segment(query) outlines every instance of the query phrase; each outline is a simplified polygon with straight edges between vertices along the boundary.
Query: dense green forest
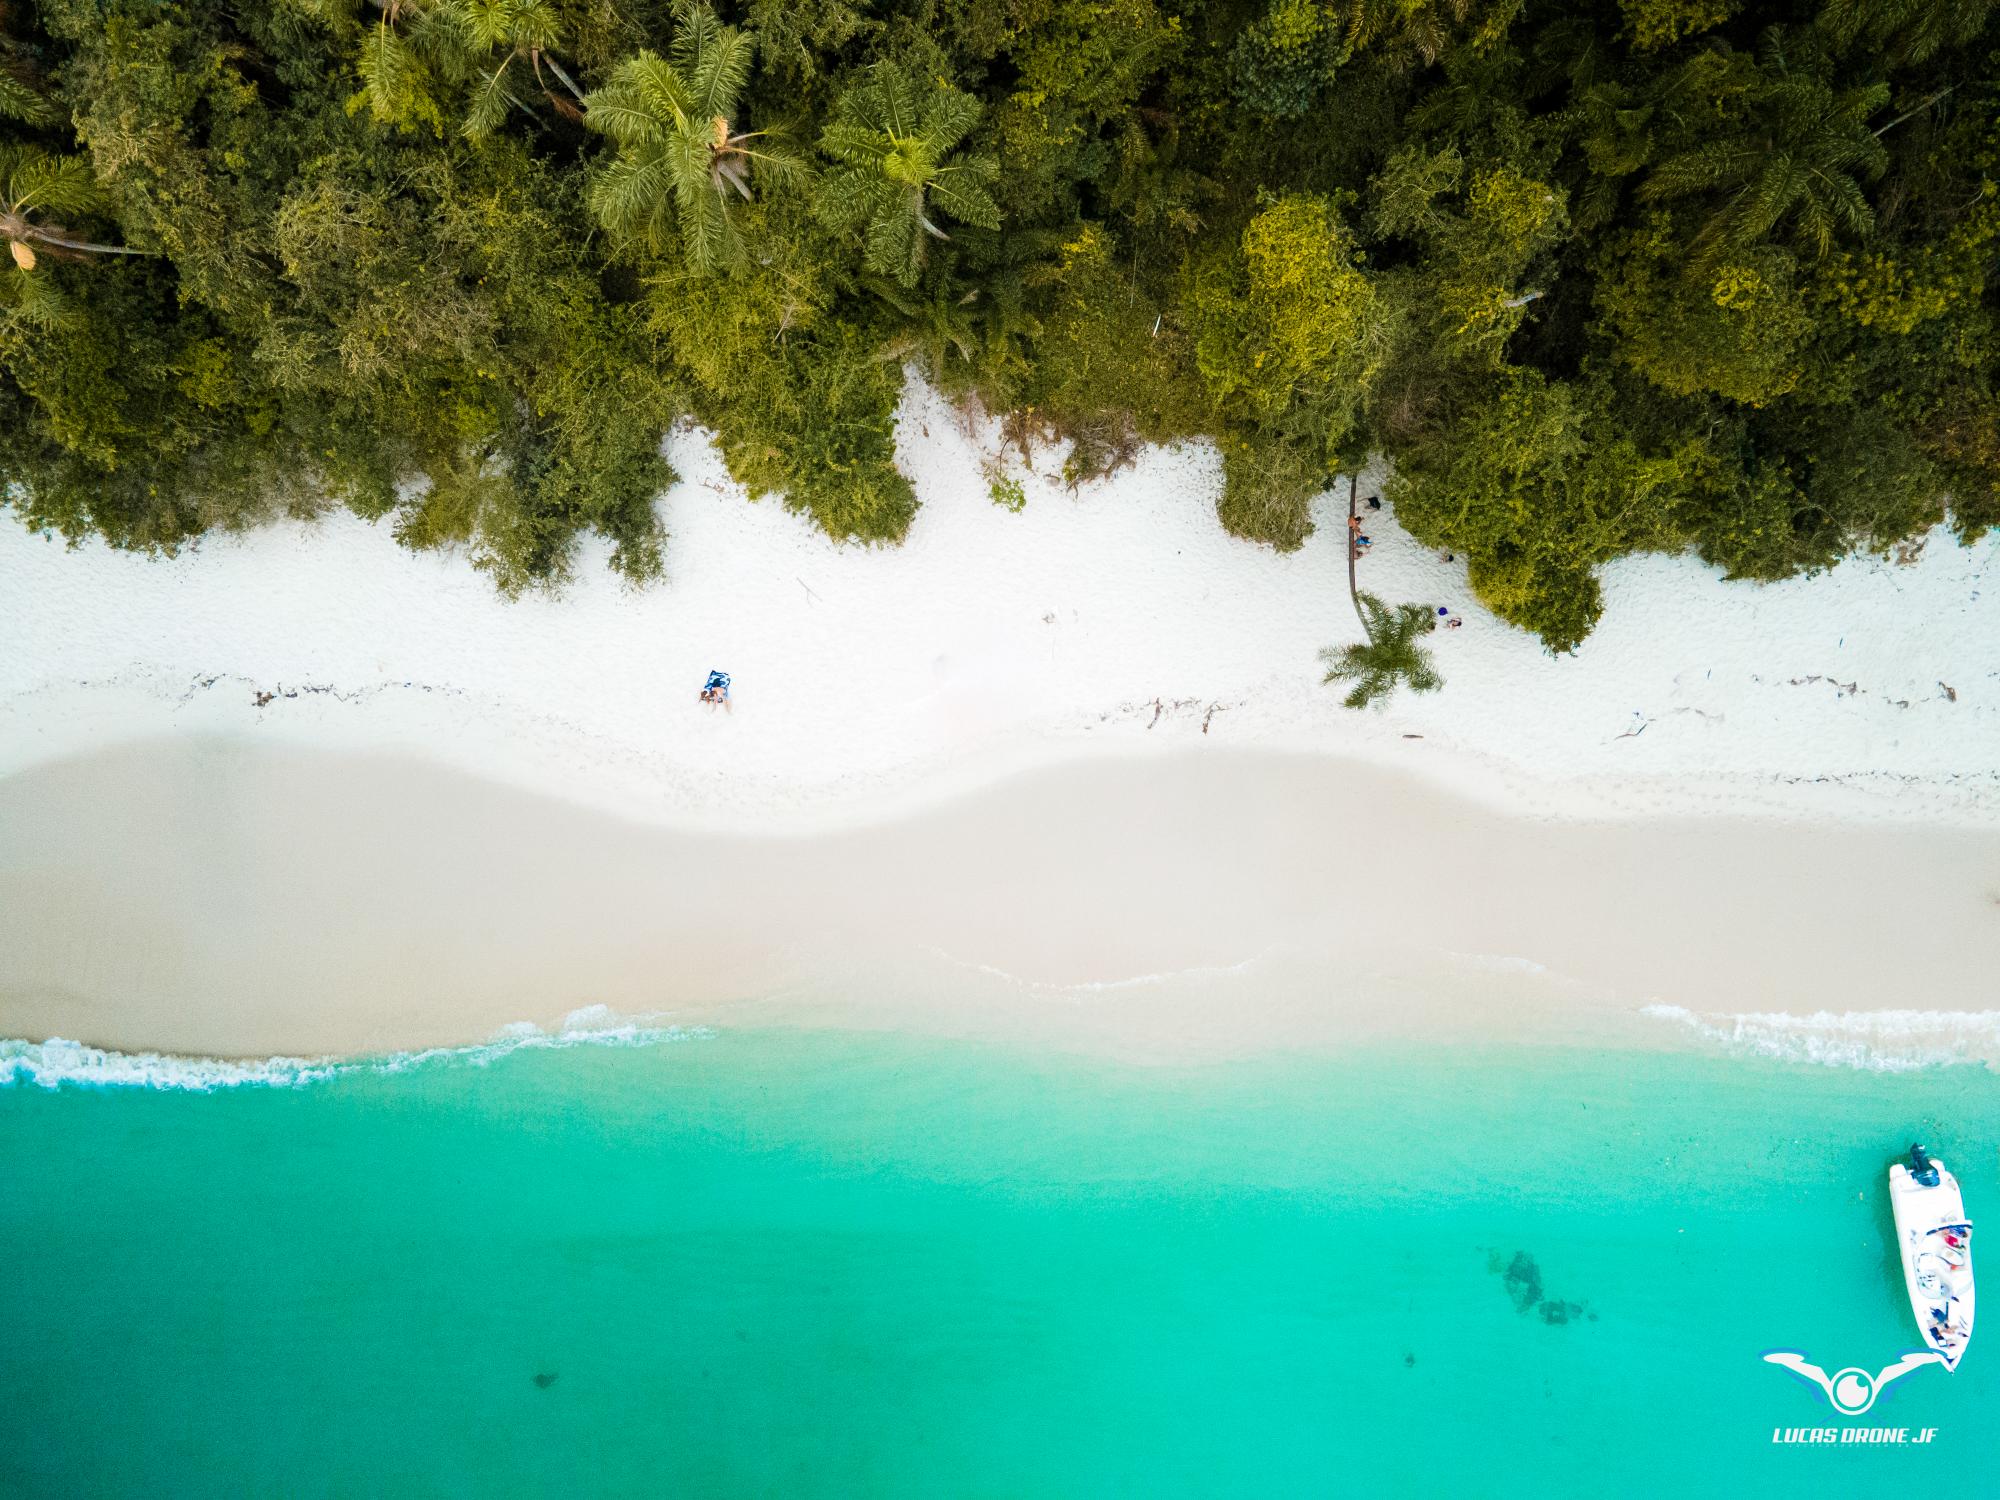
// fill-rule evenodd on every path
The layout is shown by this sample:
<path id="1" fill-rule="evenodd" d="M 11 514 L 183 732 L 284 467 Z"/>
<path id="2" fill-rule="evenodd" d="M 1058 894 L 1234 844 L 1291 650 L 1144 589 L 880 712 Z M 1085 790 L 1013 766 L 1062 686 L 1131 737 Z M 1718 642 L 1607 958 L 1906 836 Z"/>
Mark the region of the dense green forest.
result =
<path id="1" fill-rule="evenodd" d="M 1466 557 L 1480 598 L 1560 650 L 1598 618 L 1597 564 L 1631 550 L 1692 547 L 1739 578 L 1775 579 L 1949 520 L 1968 535 L 2000 521 L 2000 415 L 1994 310 L 1997 19 L 1977 0 L 736 0 L 721 11 L 663 0 L 3 1 L 0 9 L 0 489 L 27 524 L 141 549 L 333 504 L 386 520 L 410 547 L 464 544 L 507 590 L 560 582 L 584 530 L 610 538 L 617 568 L 641 580 L 660 568 L 661 435 L 683 417 L 711 425 L 737 478 L 808 512 L 834 537 L 897 540 L 916 501 L 894 464 L 892 423 L 907 368 L 1002 414 L 1020 441 L 1068 438 L 1078 480 L 1115 469 L 1143 442 L 1206 434 L 1224 454 L 1223 525 L 1254 541 L 1295 548 L 1329 476 L 1385 454 L 1397 516 L 1418 538 Z"/>

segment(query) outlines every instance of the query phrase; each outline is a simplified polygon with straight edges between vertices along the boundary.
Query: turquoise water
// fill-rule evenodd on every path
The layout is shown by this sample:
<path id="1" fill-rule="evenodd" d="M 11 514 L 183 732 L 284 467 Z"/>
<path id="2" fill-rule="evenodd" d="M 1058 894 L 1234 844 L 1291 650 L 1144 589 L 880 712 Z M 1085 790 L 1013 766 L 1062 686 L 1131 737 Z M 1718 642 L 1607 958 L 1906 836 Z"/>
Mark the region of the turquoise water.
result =
<path id="1" fill-rule="evenodd" d="M 1993 1494 L 2000 1325 L 1975 1340 L 1961 1371 L 1916 1370 L 1855 1425 L 1758 1355 L 1778 1346 L 1873 1370 L 1913 1343 L 1881 1190 L 1886 1161 L 1917 1136 L 1958 1169 L 1973 1207 L 1999 1202 L 2000 1079 L 1975 1066 L 1893 1075 L 1692 1055 L 1528 1049 L 1387 1049 L 1165 1071 L 875 1035 L 728 1033 L 640 1048 L 583 1047 L 211 1093 L 0 1087 L 0 1493 L 10 1496 L 501 1496 L 1858 1495 L 1910 1480 Z M 1936 1427 L 1928 1447 L 1774 1446 L 1774 1427 Z"/>

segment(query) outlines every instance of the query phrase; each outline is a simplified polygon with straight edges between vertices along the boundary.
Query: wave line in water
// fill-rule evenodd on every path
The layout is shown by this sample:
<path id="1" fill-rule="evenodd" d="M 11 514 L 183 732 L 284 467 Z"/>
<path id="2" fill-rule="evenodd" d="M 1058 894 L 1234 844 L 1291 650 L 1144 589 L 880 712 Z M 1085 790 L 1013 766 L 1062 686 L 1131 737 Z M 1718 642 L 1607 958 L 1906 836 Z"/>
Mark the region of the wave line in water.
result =
<path id="1" fill-rule="evenodd" d="M 1642 1007 L 1645 1016 L 1681 1024 L 1730 1051 L 1778 1060 L 1882 1072 L 1900 1072 L 1941 1065 L 1976 1063 L 1992 1067 L 2000 1058 L 2000 1011 L 1930 1011 L 1909 1009 L 1798 1014 L 1785 1012 L 1699 1013 L 1678 1005 L 1656 1004 Z"/>
<path id="2" fill-rule="evenodd" d="M 1027 990 L 1060 995 L 1083 995 L 1157 986 L 1181 981 L 1240 976 L 1260 964 L 1278 950 L 1268 950 L 1229 964 L 1196 965 L 1182 969 L 1126 976 L 1108 980 L 1060 982 L 1027 977 L 987 963 L 965 959 L 933 946 L 926 951 L 958 969 L 998 979 Z"/>
<path id="3" fill-rule="evenodd" d="M 546 1030 L 530 1022 L 511 1023 L 487 1042 L 454 1047 L 438 1047 L 351 1058 L 333 1056 L 236 1059 L 101 1049 L 58 1037 L 42 1042 L 0 1038 L 0 1088 L 25 1083 L 53 1090 L 62 1086 L 133 1087 L 202 1092 L 241 1087 L 299 1087 L 350 1074 L 394 1074 L 425 1066 L 449 1064 L 488 1065 L 517 1051 L 582 1046 L 639 1047 L 710 1038 L 710 1028 L 658 1024 L 651 1017 L 625 1018 L 601 1005 L 573 1011 L 556 1030 Z"/>

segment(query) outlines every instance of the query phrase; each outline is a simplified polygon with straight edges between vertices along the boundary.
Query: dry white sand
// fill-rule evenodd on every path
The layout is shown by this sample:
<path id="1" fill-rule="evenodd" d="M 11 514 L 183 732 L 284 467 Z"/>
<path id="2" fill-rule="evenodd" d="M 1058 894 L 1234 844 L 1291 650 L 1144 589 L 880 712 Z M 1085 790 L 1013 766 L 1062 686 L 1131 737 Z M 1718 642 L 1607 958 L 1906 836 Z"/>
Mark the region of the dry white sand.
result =
<path id="1" fill-rule="evenodd" d="M 408 761 L 275 750 L 222 739 L 128 747 L 0 780 L 0 1036 L 73 1038 L 118 1049 L 243 1056 L 378 1052 L 484 1039 L 510 1021 L 546 1024 L 589 1005 L 667 1022 L 887 1027 L 1056 1045 L 1143 1059 L 1203 1058 L 1380 1036 L 1686 1041 L 1696 1034 L 1642 1010 L 1675 1005 L 1742 1036 L 1743 1016 L 1774 1015 L 1782 1042 L 1823 1048 L 1860 1047 L 1855 1061 L 1897 1060 L 1896 1041 L 1982 1056 L 1995 1040 L 1991 976 L 2000 972 L 2000 833 L 1722 819 L 1601 823 L 1504 817 L 1398 774 L 1333 758 L 1221 753 L 1100 761 L 1032 773 L 896 822 L 811 837 L 727 837 L 650 828 Z"/>
<path id="2" fill-rule="evenodd" d="M 1937 532 L 1908 563 L 1866 557 L 1784 585 L 1725 583 L 1693 557 L 1630 557 L 1604 570 L 1604 623 L 1573 657 L 1556 658 L 1470 601 L 1462 561 L 1445 564 L 1377 512 L 1360 582 L 1388 599 L 1446 605 L 1468 624 L 1432 636 L 1446 690 L 1356 715 L 1320 682 L 1319 648 L 1354 640 L 1338 496 L 1321 501 L 1318 532 L 1289 556 L 1228 537 L 1215 518 L 1220 466 L 1208 446 L 1146 451 L 1135 468 L 1073 494 L 1054 482 L 1061 454 L 1040 454 L 1021 515 L 991 505 L 981 467 L 995 443 L 913 382 L 902 420 L 900 457 L 923 503 L 904 546 L 839 547 L 775 501 L 748 503 L 699 432 L 678 433 L 670 450 L 685 479 L 662 499 L 668 577 L 639 591 L 620 586 L 588 544 L 564 593 L 507 602 L 461 555 L 415 556 L 352 516 L 208 539 L 172 561 L 60 546 L 0 521 L 0 773 L 163 735 L 226 734 L 269 744 L 413 755 L 642 821 L 762 830 L 859 823 L 1038 764 L 1190 746 L 1325 751 L 1415 772 L 1500 807 L 1598 816 L 1744 812 L 2000 825 L 2000 588 L 1988 584 L 2000 537 L 1967 548 Z M 711 666 L 736 675 L 735 714 L 703 714 L 695 693 Z"/>

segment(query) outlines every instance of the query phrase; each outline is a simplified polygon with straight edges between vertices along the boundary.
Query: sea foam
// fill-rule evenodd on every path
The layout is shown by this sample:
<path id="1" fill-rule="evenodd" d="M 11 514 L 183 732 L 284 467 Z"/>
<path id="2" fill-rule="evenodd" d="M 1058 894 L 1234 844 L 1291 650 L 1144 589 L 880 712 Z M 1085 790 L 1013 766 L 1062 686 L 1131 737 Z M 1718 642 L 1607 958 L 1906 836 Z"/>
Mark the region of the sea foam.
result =
<path id="1" fill-rule="evenodd" d="M 709 1028 L 658 1024 L 653 1017 L 623 1017 L 601 1005 L 574 1011 L 553 1031 L 525 1022 L 511 1023 L 487 1042 L 350 1058 L 273 1056 L 253 1060 L 105 1050 L 58 1037 L 43 1042 L 0 1040 L 0 1087 L 29 1083 L 53 1090 L 61 1086 L 132 1087 L 203 1092 L 248 1086 L 298 1087 L 346 1075 L 399 1073 L 426 1066 L 457 1064 L 485 1066 L 519 1051 L 580 1046 L 639 1047 L 712 1037 Z"/>
<path id="2" fill-rule="evenodd" d="M 1730 1051 L 1780 1060 L 1882 1072 L 1899 1072 L 1946 1064 L 1975 1063 L 1991 1066 L 2000 1061 L 2000 1011 L 1949 1011 L 1899 1010 L 1796 1013 L 1779 1012 L 1699 1013 L 1677 1005 L 1657 1004 L 1643 1007 L 1643 1015 L 1683 1025 Z"/>

